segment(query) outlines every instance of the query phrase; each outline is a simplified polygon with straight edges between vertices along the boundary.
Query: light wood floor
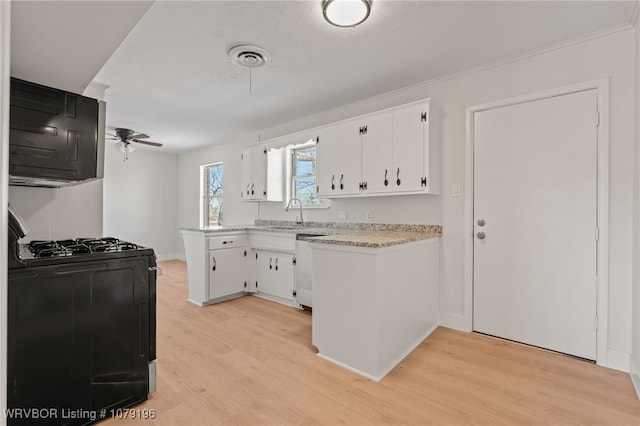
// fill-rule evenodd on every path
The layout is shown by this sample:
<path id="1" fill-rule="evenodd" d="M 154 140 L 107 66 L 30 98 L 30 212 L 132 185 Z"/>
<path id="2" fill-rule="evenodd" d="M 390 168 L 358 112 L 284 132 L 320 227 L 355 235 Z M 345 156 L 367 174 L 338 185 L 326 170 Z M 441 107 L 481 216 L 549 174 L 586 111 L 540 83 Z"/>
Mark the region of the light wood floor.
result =
<path id="1" fill-rule="evenodd" d="M 202 308 L 187 303 L 187 276 L 185 263 L 180 261 L 160 262 L 164 274 L 158 281 L 158 392 L 135 409 L 155 409 L 156 420 L 131 420 L 130 424 L 187 425 L 373 425 L 548 425 L 640 425 L 640 404 L 628 375 L 565 356 L 484 336 L 439 328 L 378 384 L 367 380 L 317 357 L 311 342 L 311 317 L 309 313 L 253 297 L 246 297 Z M 105 424 L 121 422 L 109 419 Z"/>

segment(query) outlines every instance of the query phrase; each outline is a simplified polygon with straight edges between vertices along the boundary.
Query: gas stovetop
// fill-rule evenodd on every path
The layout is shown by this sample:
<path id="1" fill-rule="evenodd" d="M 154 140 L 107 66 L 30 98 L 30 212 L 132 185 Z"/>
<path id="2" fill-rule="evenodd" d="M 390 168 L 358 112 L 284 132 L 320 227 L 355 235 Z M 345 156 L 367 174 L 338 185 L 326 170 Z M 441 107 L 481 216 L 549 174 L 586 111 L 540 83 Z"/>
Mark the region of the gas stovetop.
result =
<path id="1" fill-rule="evenodd" d="M 103 238 L 82 238 L 52 241 L 46 241 L 38 240 L 32 241 L 26 245 L 31 258 L 40 258 L 61 257 L 83 255 L 94 253 L 103 253 L 118 252 L 130 250 L 138 250 L 138 245 L 110 237 Z M 21 256 L 24 259 L 24 249 Z"/>
<path id="2" fill-rule="evenodd" d="M 137 245 L 133 243 L 110 237 L 100 238 L 81 238 L 45 241 L 41 240 L 35 240 L 25 244 L 14 243 L 10 248 L 11 255 L 9 269 L 21 268 L 35 266 L 60 265 L 70 263 L 97 261 L 116 258 L 128 258 L 138 256 L 154 256 L 153 249 Z"/>

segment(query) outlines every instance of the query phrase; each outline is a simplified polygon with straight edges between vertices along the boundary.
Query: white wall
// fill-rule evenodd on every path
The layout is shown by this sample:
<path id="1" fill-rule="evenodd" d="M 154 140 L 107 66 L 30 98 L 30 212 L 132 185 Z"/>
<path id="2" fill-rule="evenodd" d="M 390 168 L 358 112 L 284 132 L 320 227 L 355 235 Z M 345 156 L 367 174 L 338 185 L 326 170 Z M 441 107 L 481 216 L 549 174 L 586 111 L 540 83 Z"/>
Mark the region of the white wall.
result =
<path id="1" fill-rule="evenodd" d="M 22 241 L 74 238 L 79 237 L 94 237 L 102 235 L 102 192 L 103 188 L 101 180 L 96 180 L 69 187 L 59 188 L 38 188 L 9 186 L 9 202 L 12 209 L 23 217 L 30 228 L 30 232 Z"/>
<path id="2" fill-rule="evenodd" d="M 104 193 L 104 235 L 122 239 L 153 248 L 159 260 L 176 258 L 176 201 L 177 197 L 176 175 L 177 159 L 176 155 L 140 149 L 130 154 L 128 161 L 123 161 L 122 153 L 113 148 L 113 143 L 107 143 L 105 149 L 105 170 L 103 183 Z"/>
<path id="3" fill-rule="evenodd" d="M 432 104 L 440 108 L 442 117 L 442 131 L 443 193 L 439 197 L 417 196 L 335 201 L 331 210 L 309 212 L 309 220 L 336 220 L 338 208 L 347 210 L 349 221 L 362 221 L 364 211 L 373 209 L 375 222 L 440 223 L 444 226 L 439 269 L 440 276 L 439 301 L 442 320 L 453 327 L 463 327 L 464 296 L 464 197 L 449 196 L 451 183 L 465 183 L 465 111 L 469 106 L 610 76 L 610 93 L 611 126 L 610 131 L 610 236 L 609 349 L 619 368 L 628 368 L 628 355 L 631 351 L 631 307 L 632 233 L 634 122 L 634 30 L 625 30 L 457 76 L 417 86 L 263 131 L 262 138 L 273 137 L 368 112 L 428 97 L 432 97 Z M 180 188 L 178 208 L 178 226 L 198 226 L 198 198 L 197 171 L 200 164 L 217 161 L 230 161 L 230 167 L 239 167 L 239 150 L 251 140 L 244 139 L 221 146 L 181 155 L 178 161 L 178 183 Z M 239 199 L 239 171 L 234 170 L 225 184 L 225 220 L 233 218 L 234 223 L 249 222 L 259 214 L 257 207 L 242 205 Z M 292 219 L 277 206 L 264 205 L 260 208 L 262 218 Z"/>
<path id="4" fill-rule="evenodd" d="M 634 205 L 633 216 L 634 220 L 633 239 L 633 291 L 632 314 L 633 318 L 632 323 L 632 350 L 630 366 L 630 372 L 639 397 L 640 397 L 640 23 L 636 22 L 635 29 L 635 124 L 634 187 Z"/>
<path id="5" fill-rule="evenodd" d="M 10 45 L 11 2 L 0 2 L 0 207 L 0 246 L 3 250 L 8 244 L 8 215 L 7 211 L 8 197 L 9 117 L 10 101 L 9 97 L 10 79 Z M 7 405 L 7 321 L 3 320 L 0 324 L 0 359 L 4 360 L 0 364 L 0 412 L 4 413 Z M 7 319 L 7 290 L 8 286 L 7 279 L 7 256 L 0 256 L 0 318 Z M 5 425 L 7 421 L 5 416 L 0 416 L 0 425 Z"/>

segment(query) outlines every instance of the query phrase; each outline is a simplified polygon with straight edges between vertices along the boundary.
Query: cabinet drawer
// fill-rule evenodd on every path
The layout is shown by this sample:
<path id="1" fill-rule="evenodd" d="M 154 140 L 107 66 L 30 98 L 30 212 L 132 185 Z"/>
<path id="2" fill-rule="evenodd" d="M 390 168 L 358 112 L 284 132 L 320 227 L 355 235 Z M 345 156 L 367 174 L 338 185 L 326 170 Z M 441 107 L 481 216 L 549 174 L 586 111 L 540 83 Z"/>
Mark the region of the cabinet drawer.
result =
<path id="1" fill-rule="evenodd" d="M 212 250 L 246 246 L 248 239 L 246 233 L 238 233 L 236 234 L 228 234 L 212 237 L 207 238 L 208 242 L 207 243 L 208 249 Z"/>

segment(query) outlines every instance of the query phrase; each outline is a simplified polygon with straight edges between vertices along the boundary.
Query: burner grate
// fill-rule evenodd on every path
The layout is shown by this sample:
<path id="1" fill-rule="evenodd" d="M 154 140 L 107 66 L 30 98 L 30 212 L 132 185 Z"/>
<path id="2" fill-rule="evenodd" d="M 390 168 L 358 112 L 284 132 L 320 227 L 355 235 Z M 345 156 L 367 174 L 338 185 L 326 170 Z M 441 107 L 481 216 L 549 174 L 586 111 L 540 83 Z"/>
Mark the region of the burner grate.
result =
<path id="1" fill-rule="evenodd" d="M 28 248 L 32 255 L 37 258 L 60 257 L 71 256 L 95 253 L 104 253 L 137 250 L 139 247 L 135 244 L 127 242 L 111 237 L 103 238 L 87 238 L 69 239 L 52 241 L 36 240 L 32 241 L 28 244 Z"/>

